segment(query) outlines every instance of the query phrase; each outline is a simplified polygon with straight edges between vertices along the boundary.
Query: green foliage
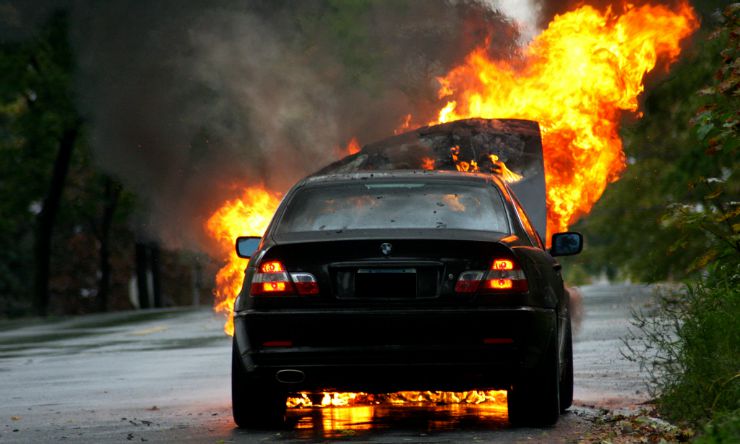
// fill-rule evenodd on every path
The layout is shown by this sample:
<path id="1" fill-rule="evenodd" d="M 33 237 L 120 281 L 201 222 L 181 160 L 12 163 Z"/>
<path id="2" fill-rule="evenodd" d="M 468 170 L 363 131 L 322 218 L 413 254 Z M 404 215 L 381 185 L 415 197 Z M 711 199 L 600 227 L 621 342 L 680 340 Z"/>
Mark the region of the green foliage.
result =
<path id="1" fill-rule="evenodd" d="M 591 277 L 582 264 L 577 263 L 573 263 L 568 265 L 563 268 L 564 272 L 564 280 L 568 285 L 573 286 L 577 286 L 586 285 L 591 282 Z"/>
<path id="2" fill-rule="evenodd" d="M 740 272 L 740 262 L 736 261 L 711 265 L 708 275 L 695 284 L 687 286 L 686 291 L 667 291 L 660 296 L 657 313 L 637 313 L 633 322 L 640 334 L 626 340 L 626 357 L 639 363 L 648 371 L 650 392 L 657 397 L 657 404 L 661 412 L 670 419 L 688 422 L 693 425 L 700 425 L 718 415 L 723 415 L 740 409 Z"/>
<path id="3" fill-rule="evenodd" d="M 703 432 L 697 439 L 693 441 L 696 444 L 734 444 L 740 441 L 740 410 L 736 410 L 731 412 L 719 414 L 705 426 Z"/>

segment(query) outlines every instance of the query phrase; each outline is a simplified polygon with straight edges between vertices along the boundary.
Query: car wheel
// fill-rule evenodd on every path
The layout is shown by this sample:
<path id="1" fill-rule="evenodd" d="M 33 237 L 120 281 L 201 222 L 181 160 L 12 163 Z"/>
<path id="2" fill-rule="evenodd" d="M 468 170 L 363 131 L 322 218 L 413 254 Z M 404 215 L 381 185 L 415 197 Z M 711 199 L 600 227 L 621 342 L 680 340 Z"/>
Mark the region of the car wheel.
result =
<path id="1" fill-rule="evenodd" d="M 247 374 L 234 342 L 232 356 L 232 411 L 234 421 L 239 428 L 271 428 L 278 427 L 283 424 L 286 407 L 287 394 L 253 380 Z"/>
<path id="2" fill-rule="evenodd" d="M 539 365 L 532 372 L 523 372 L 523 377 L 512 385 L 508 393 L 508 412 L 509 422 L 515 426 L 550 426 L 557 422 L 560 411 L 559 389 L 560 384 L 557 340 L 555 336 L 545 353 Z"/>
<path id="3" fill-rule="evenodd" d="M 560 412 L 562 413 L 572 405 L 573 397 L 574 375 L 573 359 L 572 336 L 570 317 L 568 317 L 565 326 L 566 330 L 565 335 L 564 353 L 565 365 L 560 383 Z"/>

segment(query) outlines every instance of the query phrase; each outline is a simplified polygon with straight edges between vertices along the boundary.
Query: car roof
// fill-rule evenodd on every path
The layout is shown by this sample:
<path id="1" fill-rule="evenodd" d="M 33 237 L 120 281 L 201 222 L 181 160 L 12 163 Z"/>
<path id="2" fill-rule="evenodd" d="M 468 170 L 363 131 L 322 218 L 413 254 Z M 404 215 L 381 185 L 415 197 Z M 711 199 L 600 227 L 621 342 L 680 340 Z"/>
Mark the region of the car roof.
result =
<path id="1" fill-rule="evenodd" d="M 309 176 L 297 184 L 296 188 L 303 186 L 309 186 L 358 181 L 379 181 L 396 180 L 411 181 L 418 180 L 427 182 L 432 181 L 446 181 L 482 183 L 493 183 L 503 188 L 503 182 L 495 175 L 483 173 L 475 173 L 441 170 L 386 170 L 384 171 L 363 171 L 348 173 L 330 174 Z"/>

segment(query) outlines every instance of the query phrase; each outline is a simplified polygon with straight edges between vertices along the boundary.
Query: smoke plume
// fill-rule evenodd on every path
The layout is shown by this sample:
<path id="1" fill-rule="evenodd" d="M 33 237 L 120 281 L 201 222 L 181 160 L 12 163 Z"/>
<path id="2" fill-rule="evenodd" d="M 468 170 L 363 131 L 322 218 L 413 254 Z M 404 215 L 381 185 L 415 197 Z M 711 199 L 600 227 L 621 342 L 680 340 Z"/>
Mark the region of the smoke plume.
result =
<path id="1" fill-rule="evenodd" d="M 143 204 L 137 227 L 173 247 L 199 248 L 206 244 L 201 225 L 211 212 L 245 185 L 263 184 L 274 191 L 284 191 L 296 180 L 343 156 L 340 149 L 353 136 L 365 143 L 390 135 L 410 112 L 421 123 L 432 119 L 429 113 L 437 107 L 437 78 L 462 60 L 470 50 L 488 40 L 490 53 L 501 59 L 516 54 L 519 36 L 516 23 L 495 9 L 499 2 L 451 0 L 381 0 L 368 2 L 259 0 L 249 2 L 164 0 L 155 2 L 77 0 L 46 2 L 45 8 L 66 8 L 70 19 L 72 42 L 78 59 L 77 92 L 97 165 L 135 192 Z M 4 2 L 0 8 L 13 8 L 19 21 L 26 13 L 36 24 L 40 9 Z"/>

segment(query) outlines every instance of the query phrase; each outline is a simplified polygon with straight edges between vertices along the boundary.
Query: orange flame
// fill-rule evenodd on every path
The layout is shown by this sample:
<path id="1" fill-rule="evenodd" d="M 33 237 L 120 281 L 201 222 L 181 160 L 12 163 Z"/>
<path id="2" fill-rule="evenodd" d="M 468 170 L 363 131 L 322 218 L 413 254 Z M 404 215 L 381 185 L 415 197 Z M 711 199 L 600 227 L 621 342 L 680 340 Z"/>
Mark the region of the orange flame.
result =
<path id="1" fill-rule="evenodd" d="M 248 261 L 237 256 L 235 250 L 235 239 L 239 236 L 262 236 L 279 204 L 280 195 L 266 190 L 262 185 L 245 189 L 240 197 L 227 201 L 207 220 L 205 226 L 207 233 L 218 242 L 224 264 L 217 274 L 216 283 L 214 309 L 226 315 L 227 319 L 224 330 L 228 335 L 233 336 L 233 318 L 234 302 L 241 289 L 245 269 Z"/>
<path id="2" fill-rule="evenodd" d="M 691 34 L 699 25 L 691 6 L 684 2 L 675 13 L 664 5 L 626 6 L 620 16 L 610 8 L 602 12 L 590 6 L 584 6 L 555 18 L 549 25 L 524 51 L 523 60 L 515 62 L 489 59 L 483 47 L 473 51 L 462 64 L 440 79 L 439 96 L 447 101 L 438 114 L 439 123 L 471 117 L 532 119 L 539 122 L 542 130 L 548 201 L 548 232 L 564 231 L 580 216 L 587 213 L 603 193 L 608 183 L 617 180 L 624 168 L 624 156 L 618 130 L 621 111 L 638 111 L 637 97 L 644 89 L 642 82 L 644 75 L 656 66 L 659 57 L 673 63 L 680 53 L 680 41 Z M 468 162 L 459 162 L 458 169 L 464 171 L 474 170 L 475 166 Z"/>
<path id="3" fill-rule="evenodd" d="M 435 161 L 433 158 L 429 157 L 423 157 L 422 160 L 422 169 L 427 170 L 434 170 L 435 166 Z"/>
<path id="4" fill-rule="evenodd" d="M 361 149 L 361 148 L 358 141 L 355 137 L 353 137 L 348 144 L 346 148 L 347 155 L 352 155 L 358 153 Z"/>
<path id="5" fill-rule="evenodd" d="M 494 154 L 490 154 L 488 157 L 491 163 L 490 172 L 498 175 L 505 181 L 509 183 L 516 183 L 524 177 L 510 170 L 503 161 L 500 161 L 498 156 Z M 465 161 L 459 160 L 460 146 L 455 146 L 450 149 L 450 155 L 456 167 L 457 171 L 476 173 L 481 172 L 478 164 L 475 160 Z M 426 162 L 427 158 L 423 158 L 424 163 L 423 167 L 426 169 L 433 169 L 434 164 L 432 159 L 432 168 L 426 168 Z"/>
<path id="6" fill-rule="evenodd" d="M 405 405 L 423 403 L 456 404 L 480 404 L 484 403 L 497 405 L 505 410 L 507 403 L 507 390 L 489 390 L 484 391 L 447 392 L 443 391 L 404 391 L 382 394 L 370 394 L 362 392 L 357 393 L 349 392 L 321 392 L 319 395 L 321 399 L 312 400 L 310 393 L 302 392 L 288 398 L 286 405 L 290 408 L 313 407 L 338 407 L 373 404 Z"/>
<path id="7" fill-rule="evenodd" d="M 409 130 L 411 126 L 412 120 L 412 114 L 407 114 L 404 118 L 402 123 L 394 130 L 394 134 L 400 134 L 405 132 Z"/>

